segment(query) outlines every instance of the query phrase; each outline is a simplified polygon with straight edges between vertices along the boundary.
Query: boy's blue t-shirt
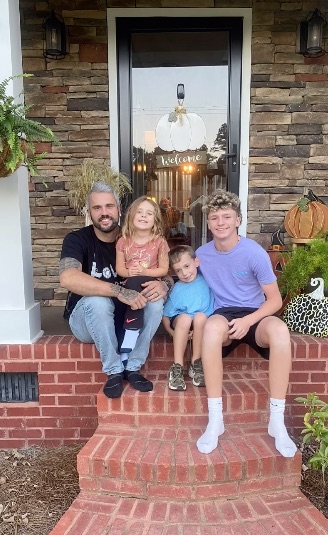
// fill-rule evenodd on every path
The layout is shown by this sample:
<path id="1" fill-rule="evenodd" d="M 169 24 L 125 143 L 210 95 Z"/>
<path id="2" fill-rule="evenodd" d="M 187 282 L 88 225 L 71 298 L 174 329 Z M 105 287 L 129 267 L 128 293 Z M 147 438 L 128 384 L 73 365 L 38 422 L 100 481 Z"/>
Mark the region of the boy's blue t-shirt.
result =
<path id="1" fill-rule="evenodd" d="M 206 316 L 210 316 L 214 310 L 214 297 L 204 278 L 201 274 L 198 274 L 196 278 L 191 282 L 188 283 L 179 281 L 175 283 L 164 306 L 164 310 L 163 315 L 171 318 L 180 314 L 187 314 L 193 317 L 198 312 L 203 312 Z"/>
<path id="2" fill-rule="evenodd" d="M 215 309 L 226 307 L 236 307 L 259 308 L 265 300 L 265 296 L 260 286 L 272 283 L 276 280 L 272 267 L 271 261 L 266 251 L 257 243 L 253 240 L 241 236 L 239 241 L 234 248 L 227 252 L 221 252 L 216 249 L 213 241 L 207 243 L 196 250 L 196 254 L 200 261 L 200 270 L 207 283 L 214 293 L 214 303 Z"/>

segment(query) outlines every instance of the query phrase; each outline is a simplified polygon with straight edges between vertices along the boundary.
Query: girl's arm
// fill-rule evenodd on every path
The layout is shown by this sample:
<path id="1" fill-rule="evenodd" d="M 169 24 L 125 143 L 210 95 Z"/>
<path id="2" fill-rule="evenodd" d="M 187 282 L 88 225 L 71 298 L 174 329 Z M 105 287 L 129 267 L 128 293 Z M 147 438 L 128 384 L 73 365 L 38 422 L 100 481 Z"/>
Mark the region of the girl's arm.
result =
<path id="1" fill-rule="evenodd" d="M 160 256 L 159 259 L 159 267 L 150 269 L 143 268 L 141 274 L 144 275 L 157 278 L 166 276 L 168 272 L 169 264 L 168 256 L 166 253 L 166 258 L 163 257 L 165 256 Z"/>
<path id="2" fill-rule="evenodd" d="M 143 268 L 141 274 L 157 278 L 166 276 L 168 272 L 169 267 L 168 248 L 167 244 L 164 239 L 160 247 L 158 253 L 158 268 L 151 268 L 149 269 Z"/>
<path id="3" fill-rule="evenodd" d="M 125 264 L 125 257 L 123 252 L 116 249 L 116 272 L 122 277 L 128 277 L 129 275 L 128 269 L 126 269 Z"/>

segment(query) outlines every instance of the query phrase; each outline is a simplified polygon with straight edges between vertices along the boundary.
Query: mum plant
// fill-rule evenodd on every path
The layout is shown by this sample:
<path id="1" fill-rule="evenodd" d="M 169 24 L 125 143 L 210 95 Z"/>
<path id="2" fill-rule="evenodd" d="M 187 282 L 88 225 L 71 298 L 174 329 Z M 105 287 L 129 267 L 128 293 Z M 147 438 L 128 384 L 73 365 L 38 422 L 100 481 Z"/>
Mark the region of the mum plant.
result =
<path id="1" fill-rule="evenodd" d="M 32 76 L 31 74 L 24 74 L 17 76 L 12 76 L 4 80 L 0 85 L 0 177 L 4 177 L 14 172 L 20 165 L 25 164 L 30 172 L 34 174 L 37 174 L 36 164 L 45 154 L 36 154 L 35 142 L 52 142 L 59 143 L 51 129 L 37 121 L 27 118 L 26 116 L 32 106 L 27 105 L 16 101 L 15 97 L 7 94 L 8 83 L 15 78 L 26 78 Z"/>

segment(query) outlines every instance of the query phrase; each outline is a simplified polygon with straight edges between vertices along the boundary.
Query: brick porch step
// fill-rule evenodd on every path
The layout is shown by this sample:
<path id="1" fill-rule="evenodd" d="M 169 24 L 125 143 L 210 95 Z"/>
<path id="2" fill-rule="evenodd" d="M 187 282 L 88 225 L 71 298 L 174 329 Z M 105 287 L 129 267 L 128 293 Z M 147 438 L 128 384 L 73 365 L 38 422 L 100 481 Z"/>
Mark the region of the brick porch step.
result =
<path id="1" fill-rule="evenodd" d="M 204 455 L 198 452 L 195 443 L 201 433 L 201 429 L 148 429 L 143 428 L 107 429 L 107 434 L 101 427 L 78 455 L 78 468 L 81 490 L 124 496 L 132 496 L 145 499 L 159 498 L 194 501 L 225 497 L 231 499 L 256 492 L 292 488 L 300 484 L 301 459 L 299 453 L 292 459 L 285 459 L 275 450 L 273 441 L 262 426 L 247 429 L 239 426 L 228 426 L 224 435 L 220 438 L 219 447 L 209 455 Z"/>
<path id="2" fill-rule="evenodd" d="M 150 348 L 150 352 L 144 367 L 144 370 L 147 375 L 150 373 L 158 377 L 162 374 L 166 376 L 168 369 L 173 362 L 173 346 L 172 341 L 167 335 L 157 334 L 153 340 Z M 252 348 L 243 344 L 234 350 L 229 356 L 230 357 L 224 359 L 224 371 L 268 371 L 268 361 L 261 358 L 259 356 Z M 190 359 L 191 354 L 189 345 L 186 352 L 186 360 Z"/>
<path id="3" fill-rule="evenodd" d="M 263 535 L 270 533 L 280 535 L 323 535 L 328 533 L 328 522 L 298 490 L 301 470 L 301 456 L 299 451 L 294 459 L 285 459 L 275 450 L 273 440 L 267 434 L 268 406 L 268 363 L 242 345 L 224 363 L 224 406 L 226 431 L 220 439 L 219 449 L 209 455 L 201 455 L 194 444 L 206 426 L 207 410 L 205 389 L 193 387 L 191 380 L 187 379 L 187 391 L 174 393 L 167 388 L 167 371 L 173 360 L 172 344 L 166 337 L 156 336 L 151 346 L 151 353 L 144 368 L 145 377 L 154 380 L 154 390 L 150 393 L 139 393 L 126 384 L 121 399 L 109 401 L 100 390 L 97 396 L 98 429 L 79 454 L 78 459 L 81 493 L 54 529 L 50 535 L 154 535 Z M 313 348 L 298 340 L 293 343 L 293 354 L 308 360 Z M 288 420 L 291 415 L 289 406 L 286 415 Z"/>
<path id="4" fill-rule="evenodd" d="M 189 378 L 185 392 L 173 392 L 167 387 L 166 373 L 162 380 L 155 374 L 154 390 L 149 393 L 139 393 L 127 384 L 120 399 L 109 399 L 101 392 L 97 395 L 98 430 L 78 455 L 78 467 L 81 489 L 148 499 L 153 497 L 172 498 L 186 500 L 210 499 L 220 496 L 235 497 L 258 491 L 263 488 L 273 490 L 294 487 L 300 483 L 301 458 L 299 453 L 292 459 L 283 459 L 275 449 L 273 439 L 267 435 L 268 403 L 269 396 L 267 374 L 263 372 L 225 372 L 224 389 L 224 405 L 226 432 L 220 439 L 219 448 L 209 455 L 200 454 L 195 445 L 197 439 L 205 429 L 207 421 L 207 400 L 205 388 L 195 388 Z"/>
<path id="5" fill-rule="evenodd" d="M 144 500 L 82 492 L 49 535 L 246 535 L 305 535 L 325 535 L 328 531 L 328 520 L 297 490 L 278 493 L 263 493 L 229 501 L 217 500 L 183 503 L 172 500 Z"/>
<path id="6" fill-rule="evenodd" d="M 143 393 L 138 392 L 126 383 L 122 397 L 117 399 L 108 399 L 101 391 L 97 396 L 98 424 L 103 430 L 107 425 L 112 430 L 113 425 L 142 427 L 161 428 L 173 427 L 183 429 L 196 427 L 201 428 L 207 424 L 207 403 L 206 388 L 193 386 L 192 380 L 185 375 L 187 389 L 183 392 L 170 391 L 167 384 L 167 373 L 149 373 L 145 372 L 146 377 L 154 382 L 153 392 Z M 268 377 L 266 372 L 225 372 L 223 386 L 223 407 L 225 415 L 225 423 L 246 424 L 253 424 L 264 423 L 268 421 L 268 402 L 269 398 L 268 383 Z"/>

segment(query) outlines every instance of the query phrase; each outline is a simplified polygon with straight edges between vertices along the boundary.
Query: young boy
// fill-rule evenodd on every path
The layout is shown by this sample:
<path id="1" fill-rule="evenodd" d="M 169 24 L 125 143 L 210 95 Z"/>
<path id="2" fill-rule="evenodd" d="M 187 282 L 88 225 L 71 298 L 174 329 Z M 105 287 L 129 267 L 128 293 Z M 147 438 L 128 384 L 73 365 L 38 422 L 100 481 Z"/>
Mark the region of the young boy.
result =
<path id="1" fill-rule="evenodd" d="M 207 317 L 211 315 L 214 309 L 214 297 L 202 275 L 198 273 L 199 260 L 190 246 L 184 245 L 178 245 L 169 252 L 170 265 L 179 279 L 171 291 L 164 307 L 163 325 L 173 339 L 174 353 L 174 363 L 169 370 L 168 379 L 168 385 L 171 390 L 185 390 L 186 386 L 183 375 L 183 369 L 184 355 L 188 340 L 192 338 L 192 359 L 188 374 L 193 380 L 194 386 L 205 386 L 201 357 L 201 349 L 203 330 Z"/>

